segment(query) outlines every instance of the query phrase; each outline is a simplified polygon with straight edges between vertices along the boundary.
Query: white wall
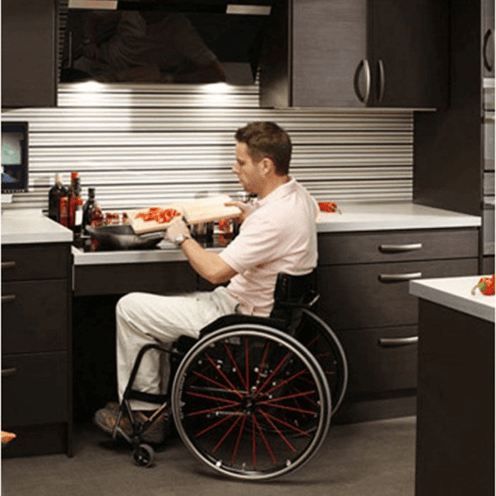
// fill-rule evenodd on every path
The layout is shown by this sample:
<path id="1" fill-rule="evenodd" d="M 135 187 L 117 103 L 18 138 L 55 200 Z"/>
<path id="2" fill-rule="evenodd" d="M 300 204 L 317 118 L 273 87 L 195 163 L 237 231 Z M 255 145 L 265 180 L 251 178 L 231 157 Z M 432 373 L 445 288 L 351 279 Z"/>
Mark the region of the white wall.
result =
<path id="1" fill-rule="evenodd" d="M 241 189 L 230 169 L 234 163 L 234 131 L 250 121 L 273 120 L 289 132 L 294 143 L 291 173 L 312 192 L 318 201 L 411 200 L 413 171 L 413 113 L 409 111 L 332 111 L 304 109 L 258 109 L 258 85 L 230 87 L 219 93 L 219 86 L 181 85 L 100 85 L 96 83 L 60 84 L 58 108 L 3 110 L 2 120 L 27 120 L 30 125 L 30 193 L 14 195 L 13 208 L 26 207 L 47 209 L 47 193 L 56 172 L 61 172 L 66 185 L 69 181 L 71 171 L 79 171 L 85 199 L 88 187 L 95 187 L 97 199 L 104 211 L 165 204 L 173 201 L 222 192 L 232 193 Z"/>

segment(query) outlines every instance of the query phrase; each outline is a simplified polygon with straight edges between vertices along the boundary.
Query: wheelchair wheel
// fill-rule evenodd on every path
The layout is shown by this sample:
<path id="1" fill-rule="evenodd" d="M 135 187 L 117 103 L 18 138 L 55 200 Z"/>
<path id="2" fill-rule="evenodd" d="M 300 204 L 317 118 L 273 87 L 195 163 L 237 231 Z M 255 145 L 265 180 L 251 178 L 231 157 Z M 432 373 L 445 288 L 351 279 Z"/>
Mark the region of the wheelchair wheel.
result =
<path id="1" fill-rule="evenodd" d="M 342 402 L 346 391 L 348 380 L 348 370 L 346 356 L 342 346 L 337 337 L 328 325 L 314 313 L 304 308 L 302 315 L 302 319 L 293 336 L 310 351 L 321 367 L 327 379 L 332 399 L 332 414 L 335 414 Z"/>
<path id="2" fill-rule="evenodd" d="M 238 324 L 216 331 L 200 341 L 190 350 L 181 363 L 174 380 L 172 392 L 172 409 L 177 429 L 184 443 L 197 458 L 222 474 L 242 480 L 265 480 L 286 474 L 304 465 L 316 452 L 325 438 L 331 418 L 331 397 L 325 376 L 312 354 L 293 338 L 278 330 L 256 324 Z"/>

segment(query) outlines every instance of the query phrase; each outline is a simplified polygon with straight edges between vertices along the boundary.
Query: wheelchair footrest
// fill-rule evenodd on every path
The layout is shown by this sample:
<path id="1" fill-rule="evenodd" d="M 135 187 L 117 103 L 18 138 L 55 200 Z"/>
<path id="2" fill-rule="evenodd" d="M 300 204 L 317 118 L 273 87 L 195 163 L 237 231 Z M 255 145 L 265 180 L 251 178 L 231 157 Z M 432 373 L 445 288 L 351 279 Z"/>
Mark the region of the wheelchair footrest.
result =
<path id="1" fill-rule="evenodd" d="M 131 389 L 131 390 L 126 391 L 125 396 L 124 394 L 124 399 L 129 400 L 137 400 L 146 402 L 151 403 L 164 404 L 168 399 L 168 395 L 162 394 L 158 394 L 148 393 Z"/>

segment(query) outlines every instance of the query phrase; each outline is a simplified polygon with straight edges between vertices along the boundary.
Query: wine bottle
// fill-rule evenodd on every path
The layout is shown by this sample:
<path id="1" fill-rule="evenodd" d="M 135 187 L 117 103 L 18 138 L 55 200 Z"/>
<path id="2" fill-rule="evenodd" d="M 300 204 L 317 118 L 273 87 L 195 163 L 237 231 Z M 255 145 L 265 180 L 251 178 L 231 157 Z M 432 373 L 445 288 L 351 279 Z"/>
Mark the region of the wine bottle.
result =
<path id="1" fill-rule="evenodd" d="M 49 218 L 57 222 L 60 222 L 60 198 L 67 195 L 67 189 L 63 185 L 62 181 L 61 174 L 57 173 L 55 177 L 55 184 L 50 188 L 49 193 L 49 197 L 48 214 Z"/>
<path id="2" fill-rule="evenodd" d="M 95 188 L 88 188 L 88 198 L 83 207 L 83 217 L 82 224 L 83 232 L 86 233 L 86 228 L 91 225 L 92 215 L 96 205 L 95 196 Z"/>
<path id="3" fill-rule="evenodd" d="M 70 208 L 74 213 L 74 223 L 73 227 L 74 235 L 74 242 L 75 246 L 80 247 L 82 240 L 81 238 L 82 234 L 82 230 L 83 212 L 82 207 L 83 203 L 81 198 L 80 189 L 80 180 L 77 176 L 74 181 L 74 195 L 71 199 L 72 205 L 70 203 Z"/>

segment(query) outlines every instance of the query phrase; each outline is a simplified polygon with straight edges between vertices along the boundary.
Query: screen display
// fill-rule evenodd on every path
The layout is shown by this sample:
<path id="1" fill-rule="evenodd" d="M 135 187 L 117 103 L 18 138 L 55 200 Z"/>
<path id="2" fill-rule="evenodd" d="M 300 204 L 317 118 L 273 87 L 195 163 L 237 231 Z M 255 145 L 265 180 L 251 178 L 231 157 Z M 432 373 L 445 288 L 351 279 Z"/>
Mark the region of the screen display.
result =
<path id="1" fill-rule="evenodd" d="M 2 193 L 22 191 L 28 191 L 28 122 L 2 122 Z"/>

